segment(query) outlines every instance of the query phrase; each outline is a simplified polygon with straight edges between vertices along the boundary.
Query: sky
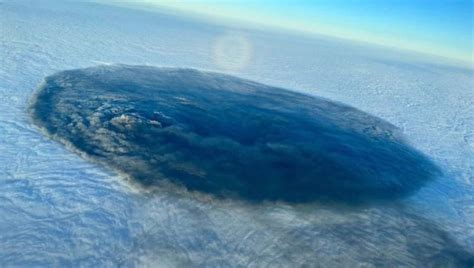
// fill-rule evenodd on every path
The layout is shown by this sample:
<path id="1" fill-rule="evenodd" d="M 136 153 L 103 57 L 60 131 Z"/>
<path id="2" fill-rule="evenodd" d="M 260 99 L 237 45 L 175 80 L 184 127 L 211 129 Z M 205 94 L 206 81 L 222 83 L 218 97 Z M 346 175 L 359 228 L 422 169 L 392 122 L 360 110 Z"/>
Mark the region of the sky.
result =
<path id="1" fill-rule="evenodd" d="M 473 0 L 299 0 L 219 0 L 189 0 L 185 1 L 163 0 L 131 0 L 126 3 L 144 4 L 151 6 L 171 8 L 218 20 L 237 20 L 250 24 L 274 27 L 294 31 L 321 34 L 422 52 L 446 57 L 470 63 L 474 62 L 473 53 L 474 38 L 473 33 Z M 112 0 L 105 0 L 114 3 L 125 3 Z"/>

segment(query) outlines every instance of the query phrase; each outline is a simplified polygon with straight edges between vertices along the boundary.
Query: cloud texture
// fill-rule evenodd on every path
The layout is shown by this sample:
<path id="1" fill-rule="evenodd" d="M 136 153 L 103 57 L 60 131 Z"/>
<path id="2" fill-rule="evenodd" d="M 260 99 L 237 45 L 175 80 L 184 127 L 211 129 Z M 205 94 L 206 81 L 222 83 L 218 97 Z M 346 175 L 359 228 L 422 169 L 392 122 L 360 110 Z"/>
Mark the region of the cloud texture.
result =
<path id="1" fill-rule="evenodd" d="M 55 139 L 70 146 L 90 158 L 126 174 L 136 182 L 146 187 L 163 185 L 167 183 L 222 198 L 238 198 L 254 202 L 273 200 L 292 202 L 328 201 L 333 202 L 356 203 L 378 200 L 390 200 L 411 194 L 439 173 L 438 168 L 422 154 L 407 144 L 396 127 L 385 121 L 343 104 L 249 81 L 226 75 L 187 69 L 160 68 L 140 66 L 112 65 L 60 72 L 47 78 L 35 97 L 30 108 L 33 121 Z"/>

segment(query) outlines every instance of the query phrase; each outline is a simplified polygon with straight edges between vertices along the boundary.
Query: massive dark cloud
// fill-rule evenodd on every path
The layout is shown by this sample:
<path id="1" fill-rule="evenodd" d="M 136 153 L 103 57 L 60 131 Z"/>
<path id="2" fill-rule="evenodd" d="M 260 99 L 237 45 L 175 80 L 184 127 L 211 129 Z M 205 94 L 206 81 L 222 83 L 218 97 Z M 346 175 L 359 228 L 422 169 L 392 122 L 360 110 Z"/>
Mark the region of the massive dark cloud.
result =
<path id="1" fill-rule="evenodd" d="M 196 70 L 117 65 L 88 68 L 61 72 L 49 77 L 33 99 L 31 113 L 33 120 L 53 138 L 72 147 L 91 158 L 114 169 L 125 173 L 144 186 L 155 186 L 167 182 L 219 197 L 242 198 L 249 201 L 278 200 L 293 202 L 325 201 L 360 202 L 398 198 L 413 193 L 440 171 L 422 154 L 405 143 L 396 127 L 378 118 L 342 104 L 221 74 L 202 72 Z"/>

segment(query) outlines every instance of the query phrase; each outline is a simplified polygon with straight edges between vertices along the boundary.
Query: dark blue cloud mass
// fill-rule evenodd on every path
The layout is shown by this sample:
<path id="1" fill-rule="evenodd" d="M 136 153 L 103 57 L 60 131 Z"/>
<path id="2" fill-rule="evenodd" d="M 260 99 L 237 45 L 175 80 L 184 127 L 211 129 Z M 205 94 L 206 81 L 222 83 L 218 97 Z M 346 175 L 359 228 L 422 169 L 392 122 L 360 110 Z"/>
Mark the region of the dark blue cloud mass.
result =
<path id="1" fill-rule="evenodd" d="M 47 132 L 52 138 L 70 146 L 87 157 L 124 173 L 143 186 L 158 186 L 168 183 L 221 198 L 239 198 L 253 202 L 277 200 L 291 202 L 323 201 L 353 203 L 399 198 L 413 193 L 441 171 L 421 153 L 407 144 L 396 127 L 385 121 L 346 105 L 226 75 L 187 69 L 160 68 L 141 66 L 116 65 L 64 71 L 48 77 L 33 99 L 30 109 L 33 121 Z"/>

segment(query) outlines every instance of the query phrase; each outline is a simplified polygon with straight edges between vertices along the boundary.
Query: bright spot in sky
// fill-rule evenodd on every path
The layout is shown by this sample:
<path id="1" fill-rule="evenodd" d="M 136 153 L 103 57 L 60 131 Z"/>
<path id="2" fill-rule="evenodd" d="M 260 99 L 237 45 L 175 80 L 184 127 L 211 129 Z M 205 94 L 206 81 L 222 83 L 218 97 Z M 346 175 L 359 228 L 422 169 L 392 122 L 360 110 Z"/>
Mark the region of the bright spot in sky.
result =
<path id="1" fill-rule="evenodd" d="M 229 32 L 217 37 L 214 42 L 213 49 L 213 60 L 217 68 L 223 69 L 227 71 L 238 71 L 242 69 L 249 64 L 252 54 L 252 45 L 248 39 L 245 35 L 239 32 Z"/>

